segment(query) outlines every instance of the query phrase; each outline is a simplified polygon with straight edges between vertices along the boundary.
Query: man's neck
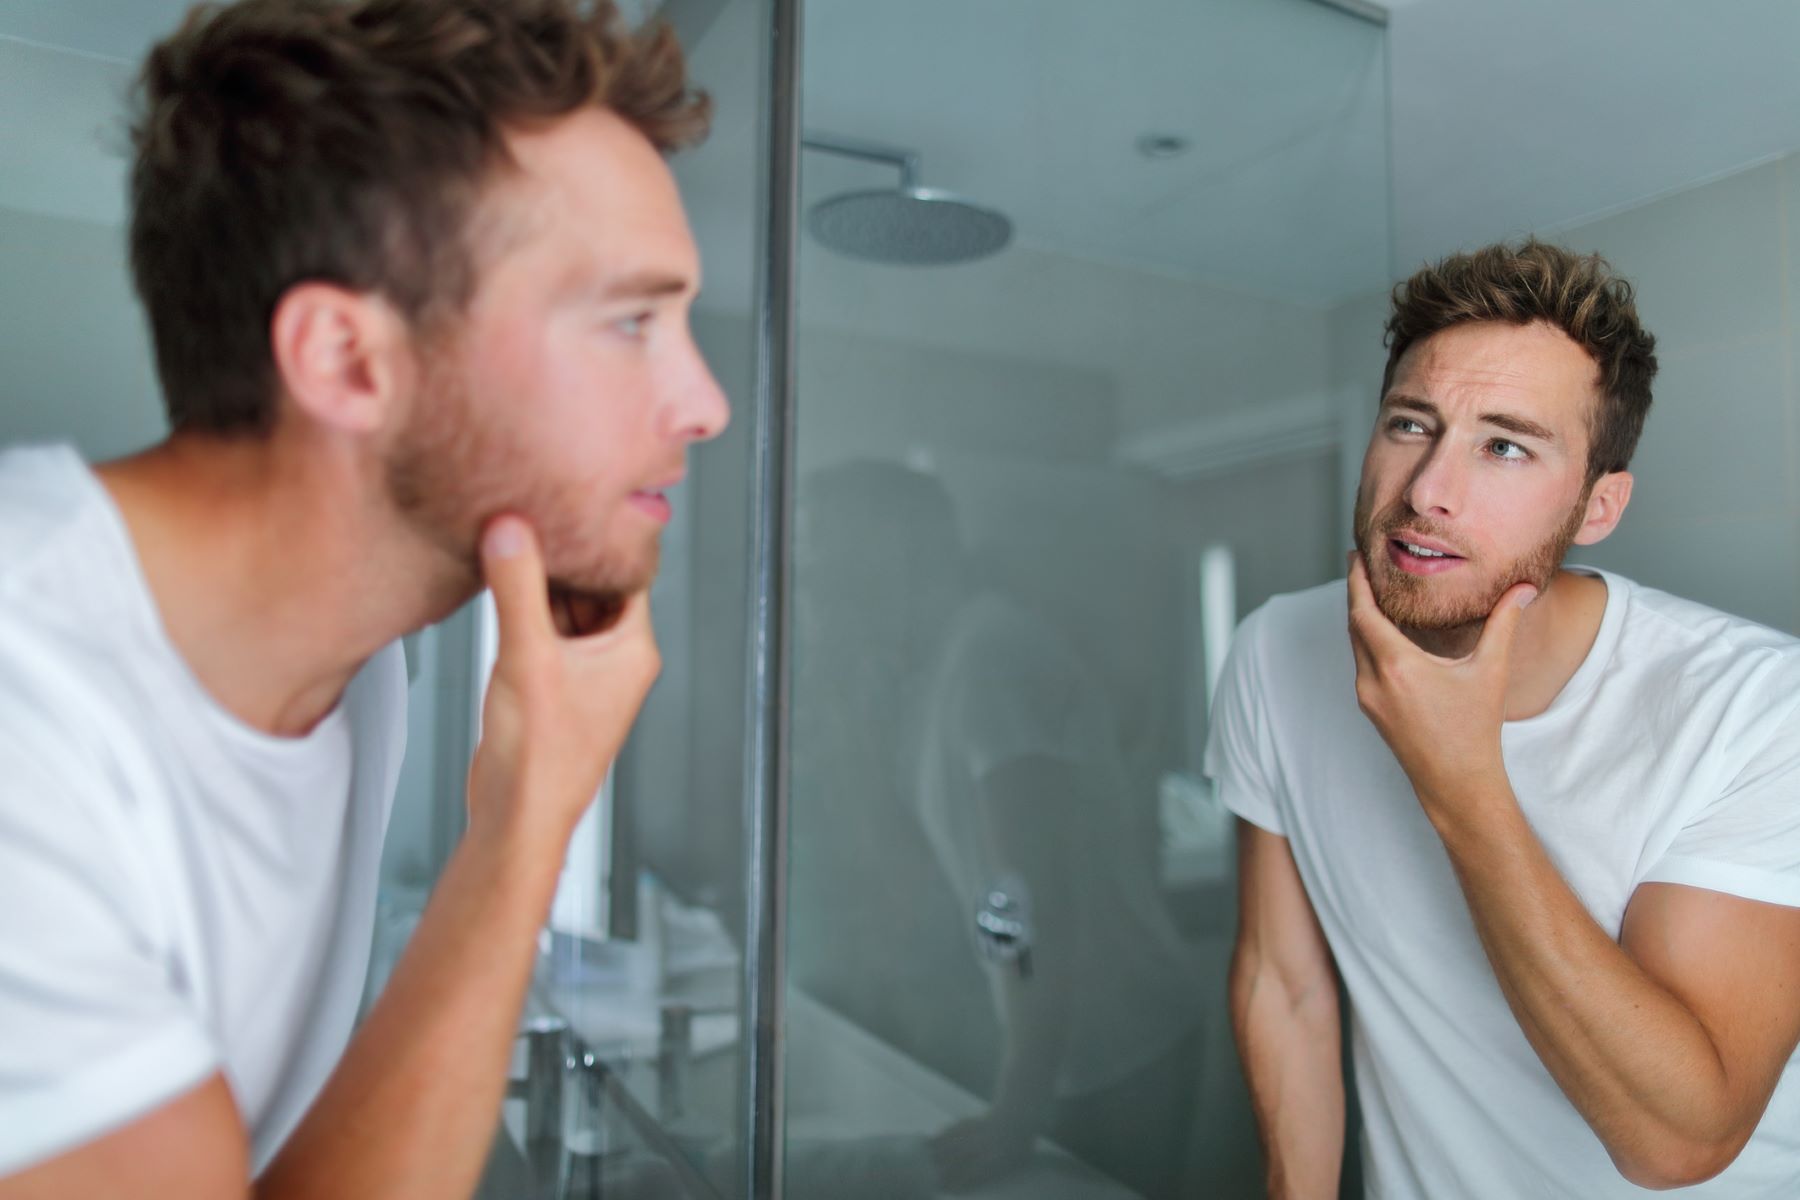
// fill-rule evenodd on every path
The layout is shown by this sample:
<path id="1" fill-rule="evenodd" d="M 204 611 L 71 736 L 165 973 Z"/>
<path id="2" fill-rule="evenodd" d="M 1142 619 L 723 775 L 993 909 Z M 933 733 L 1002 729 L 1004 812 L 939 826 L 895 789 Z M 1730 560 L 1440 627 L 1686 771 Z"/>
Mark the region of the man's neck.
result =
<path id="1" fill-rule="evenodd" d="M 221 706 L 252 727 L 280 736 L 301 736 L 328 715 L 363 662 L 394 638 L 448 614 L 477 587 L 465 568 L 406 532 L 376 499 L 379 480 L 367 479 L 346 452 L 317 444 L 301 447 L 280 436 L 226 440 L 178 437 L 133 457 L 103 465 L 95 471 L 120 509 L 167 635 L 201 683 Z"/>
<path id="2" fill-rule="evenodd" d="M 1512 646 L 1507 690 L 1506 719 L 1521 720 L 1540 714 L 1548 708 L 1582 664 L 1597 637 L 1607 602 L 1607 586 L 1599 577 L 1560 569 L 1522 616 Z M 1446 658 L 1461 658 L 1473 652 L 1483 632 L 1483 622 L 1452 630 L 1405 630 L 1409 638 L 1427 652 Z"/>

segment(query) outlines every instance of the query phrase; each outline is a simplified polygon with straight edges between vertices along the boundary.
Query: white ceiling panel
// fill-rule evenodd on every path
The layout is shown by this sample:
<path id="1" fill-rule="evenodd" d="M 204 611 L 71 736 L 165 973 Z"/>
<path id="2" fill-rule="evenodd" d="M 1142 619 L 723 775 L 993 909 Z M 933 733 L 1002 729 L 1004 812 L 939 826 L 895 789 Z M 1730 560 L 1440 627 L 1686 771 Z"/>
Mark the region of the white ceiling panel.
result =
<path id="1" fill-rule="evenodd" d="M 925 183 L 958 192 L 1010 215 L 1023 244 L 1319 305 L 1380 283 L 1386 274 L 1386 141 L 1383 42 L 1379 28 L 1307 0 L 1144 0 L 1129 6 L 1091 4 L 1088 0 L 915 0 L 907 5 L 815 4 L 807 8 L 804 102 L 807 127 L 920 151 Z M 1192 151 L 1178 159 L 1148 160 L 1135 149 L 1146 132 L 1188 138 Z M 803 168 L 813 176 L 837 173 L 809 154 Z M 877 186 L 882 169 L 863 167 L 864 186 Z"/>
<path id="2" fill-rule="evenodd" d="M 1780 0 L 1421 0 L 1392 14 L 1395 256 L 1399 272 L 1456 248 L 1521 233 L 1569 226 L 1800 149 L 1800 2 Z"/>

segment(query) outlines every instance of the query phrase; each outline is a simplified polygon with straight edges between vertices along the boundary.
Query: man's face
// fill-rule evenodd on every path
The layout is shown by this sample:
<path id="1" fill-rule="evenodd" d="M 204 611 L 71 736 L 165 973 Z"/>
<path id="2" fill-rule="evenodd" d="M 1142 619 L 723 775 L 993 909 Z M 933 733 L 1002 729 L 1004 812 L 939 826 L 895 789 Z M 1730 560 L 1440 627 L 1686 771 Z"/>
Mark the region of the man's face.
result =
<path id="1" fill-rule="evenodd" d="M 1356 506 L 1355 533 L 1378 605 L 1395 625 L 1422 630 L 1451 630 L 1480 624 L 1511 585 L 1526 580 L 1543 590 L 1573 542 L 1598 540 L 1587 534 L 1590 487 L 1586 478 L 1590 417 L 1598 401 L 1596 364 L 1578 344 L 1548 324 L 1474 323 L 1448 328 L 1410 347 L 1398 363 L 1366 453 Z"/>
<path id="2" fill-rule="evenodd" d="M 699 285 L 699 264 L 673 179 L 651 144 L 614 113 L 594 109 L 569 116 L 544 130 L 508 138 L 519 169 L 495 182 L 484 201 L 473 238 L 481 277 L 469 306 L 446 333 L 421 343 L 420 387 L 388 457 L 389 488 L 401 512 L 438 544 L 473 567 L 480 528 L 494 514 L 513 511 L 531 520 L 540 537 L 553 584 L 609 599 L 646 587 L 657 572 L 660 533 L 672 513 L 665 493 L 683 478 L 687 446 L 721 433 L 729 417 L 726 401 L 692 341 L 687 315 Z"/>

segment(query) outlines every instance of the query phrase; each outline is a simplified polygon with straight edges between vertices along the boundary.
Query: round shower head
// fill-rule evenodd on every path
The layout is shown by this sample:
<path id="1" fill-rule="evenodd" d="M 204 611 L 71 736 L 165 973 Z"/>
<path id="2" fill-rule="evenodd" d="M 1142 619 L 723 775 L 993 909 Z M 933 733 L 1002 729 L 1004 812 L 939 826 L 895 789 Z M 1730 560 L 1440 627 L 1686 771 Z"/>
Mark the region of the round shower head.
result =
<path id="1" fill-rule="evenodd" d="M 997 252 L 1009 242 L 1013 225 L 1003 214 L 936 189 L 905 187 L 854 192 L 833 197 L 815 204 L 808 213 L 807 228 L 823 245 L 851 257 L 892 264 L 941 265 L 971 261 Z"/>

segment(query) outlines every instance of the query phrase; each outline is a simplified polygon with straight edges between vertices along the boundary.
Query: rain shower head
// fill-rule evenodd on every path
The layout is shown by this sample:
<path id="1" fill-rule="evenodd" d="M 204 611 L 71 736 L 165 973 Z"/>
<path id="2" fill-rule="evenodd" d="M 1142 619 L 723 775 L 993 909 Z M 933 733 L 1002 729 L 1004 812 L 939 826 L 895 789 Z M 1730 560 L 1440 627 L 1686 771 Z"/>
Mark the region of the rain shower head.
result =
<path id="1" fill-rule="evenodd" d="M 802 143 L 810 149 L 897 166 L 901 173 L 900 187 L 853 192 L 832 197 L 814 205 L 807 214 L 807 229 L 822 245 L 847 256 L 889 264 L 942 265 L 972 261 L 996 253 L 1011 241 L 1012 224 L 1005 215 L 944 191 L 918 186 L 918 154 L 824 135 L 808 135 Z"/>
<path id="2" fill-rule="evenodd" d="M 1010 241 L 1011 223 L 1004 215 L 932 188 L 868 190 L 844 194 L 816 203 L 808 213 L 807 228 L 822 245 L 852 257 L 893 264 L 938 265 L 971 261 L 997 252 Z"/>

